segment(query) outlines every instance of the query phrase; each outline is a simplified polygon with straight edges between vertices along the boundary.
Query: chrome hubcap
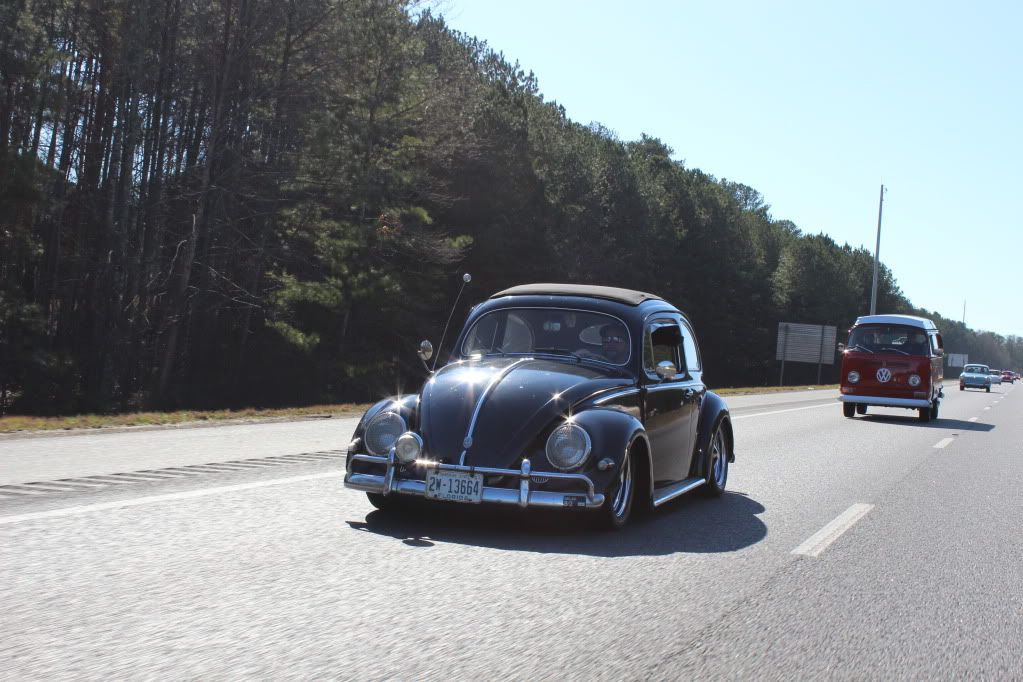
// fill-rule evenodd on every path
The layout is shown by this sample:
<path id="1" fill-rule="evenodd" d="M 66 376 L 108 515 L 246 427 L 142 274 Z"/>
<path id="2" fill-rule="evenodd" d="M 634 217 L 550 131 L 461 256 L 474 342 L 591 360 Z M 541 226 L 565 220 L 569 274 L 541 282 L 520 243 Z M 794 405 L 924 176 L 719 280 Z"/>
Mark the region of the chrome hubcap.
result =
<path id="1" fill-rule="evenodd" d="M 625 514 L 632 491 L 632 476 L 630 456 L 627 454 L 622 464 L 618 479 L 618 489 L 612 506 L 612 510 L 615 516 L 620 518 Z"/>
<path id="2" fill-rule="evenodd" d="M 725 451 L 724 438 L 720 428 L 715 434 L 711 447 L 712 465 L 712 473 L 715 484 L 719 487 L 724 487 L 727 474 L 727 455 Z"/>

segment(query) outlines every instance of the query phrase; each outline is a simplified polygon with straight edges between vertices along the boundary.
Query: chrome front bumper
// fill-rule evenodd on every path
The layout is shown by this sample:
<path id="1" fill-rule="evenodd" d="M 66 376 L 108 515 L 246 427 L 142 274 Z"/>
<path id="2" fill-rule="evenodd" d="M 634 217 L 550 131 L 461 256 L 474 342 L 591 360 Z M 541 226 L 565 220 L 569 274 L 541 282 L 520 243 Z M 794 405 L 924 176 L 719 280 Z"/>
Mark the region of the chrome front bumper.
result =
<path id="1" fill-rule="evenodd" d="M 518 489 L 484 486 L 481 495 L 483 503 L 514 505 L 524 508 L 531 507 L 562 508 L 600 508 L 606 499 L 603 494 L 596 493 L 591 479 L 583 474 L 572 474 L 552 472 L 532 472 L 529 459 L 524 459 L 519 469 L 506 469 L 467 466 L 434 462 L 421 462 L 417 465 L 423 470 L 438 470 L 490 476 L 506 476 L 519 478 Z M 426 483 L 422 480 L 397 478 L 396 474 L 400 465 L 391 451 L 387 457 L 362 454 L 350 455 L 344 480 L 345 487 L 357 490 L 385 495 L 393 493 L 425 497 Z M 530 489 L 530 484 L 535 479 L 545 481 L 554 479 L 577 482 L 580 486 L 580 493 L 556 492 Z M 351 472 L 353 462 L 363 462 L 384 466 L 384 471 L 382 475 Z"/>
<path id="2" fill-rule="evenodd" d="M 914 399 L 873 396 L 841 395 L 838 400 L 842 402 L 849 403 L 864 404 L 874 406 L 898 407 L 911 408 L 925 408 L 930 407 L 931 403 L 926 399 Z"/>

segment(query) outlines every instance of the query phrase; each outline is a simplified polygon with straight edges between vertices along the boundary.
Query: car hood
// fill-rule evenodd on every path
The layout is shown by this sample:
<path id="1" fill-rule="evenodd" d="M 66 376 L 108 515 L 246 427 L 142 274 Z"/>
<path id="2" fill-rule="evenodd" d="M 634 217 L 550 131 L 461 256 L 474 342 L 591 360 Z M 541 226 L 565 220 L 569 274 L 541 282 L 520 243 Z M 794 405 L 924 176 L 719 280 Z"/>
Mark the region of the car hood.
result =
<path id="1" fill-rule="evenodd" d="M 447 365 L 426 383 L 420 397 L 420 427 L 427 455 L 434 459 L 458 463 L 464 449 L 466 465 L 515 468 L 531 443 L 551 421 L 577 403 L 594 393 L 635 384 L 623 371 L 564 359 L 496 357 Z M 537 468 L 544 468 L 547 464 L 536 462 Z"/>

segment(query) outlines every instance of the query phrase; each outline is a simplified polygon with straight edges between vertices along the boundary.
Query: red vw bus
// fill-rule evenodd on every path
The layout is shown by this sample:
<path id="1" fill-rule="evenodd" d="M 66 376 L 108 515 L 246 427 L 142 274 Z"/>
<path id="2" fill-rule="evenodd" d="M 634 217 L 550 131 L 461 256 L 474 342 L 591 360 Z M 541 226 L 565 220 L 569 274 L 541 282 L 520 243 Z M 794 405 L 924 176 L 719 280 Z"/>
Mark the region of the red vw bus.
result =
<path id="1" fill-rule="evenodd" d="M 859 317 L 849 333 L 849 341 L 842 354 L 841 397 L 844 417 L 852 418 L 857 414 L 866 414 L 867 406 L 899 407 L 919 410 L 919 420 L 925 422 L 938 418 L 939 404 L 942 397 L 943 363 L 944 350 L 941 336 L 935 324 L 930 319 L 905 315 L 873 315 Z"/>

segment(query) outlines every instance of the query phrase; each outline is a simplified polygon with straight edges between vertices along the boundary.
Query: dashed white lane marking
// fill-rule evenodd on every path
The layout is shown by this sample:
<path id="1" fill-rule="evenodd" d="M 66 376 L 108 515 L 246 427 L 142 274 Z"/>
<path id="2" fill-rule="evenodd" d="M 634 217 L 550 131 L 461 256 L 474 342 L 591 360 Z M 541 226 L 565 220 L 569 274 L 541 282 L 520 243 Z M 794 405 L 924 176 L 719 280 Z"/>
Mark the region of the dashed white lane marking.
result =
<path id="1" fill-rule="evenodd" d="M 946 447 L 954 441 L 954 438 L 950 437 L 946 437 L 934 445 L 933 448 L 938 449 L 942 449 Z"/>
<path id="2" fill-rule="evenodd" d="M 978 417 L 972 417 L 967 421 L 972 422 L 976 422 L 978 419 Z"/>
<path id="3" fill-rule="evenodd" d="M 990 410 L 992 408 L 990 406 L 982 408 L 986 411 L 986 410 Z"/>
<path id="4" fill-rule="evenodd" d="M 858 503 L 853 505 L 793 550 L 791 553 L 801 555 L 816 557 L 820 555 L 824 550 L 872 509 L 874 505 L 862 503 Z"/>
<path id="5" fill-rule="evenodd" d="M 796 408 L 792 408 L 774 411 L 756 413 L 754 414 L 732 416 L 731 419 L 734 420 L 771 415 L 790 412 L 797 411 L 830 407 L 835 407 L 834 403 L 827 403 L 827 404 Z"/>
<path id="6" fill-rule="evenodd" d="M 339 471 L 275 479 L 244 484 L 226 486 L 122 500 L 30 513 L 0 517 L 0 525 L 16 523 L 32 520 L 63 517 L 99 511 L 157 503 L 167 501 L 194 498 L 265 487 L 334 477 L 339 478 L 343 476 Z"/>

